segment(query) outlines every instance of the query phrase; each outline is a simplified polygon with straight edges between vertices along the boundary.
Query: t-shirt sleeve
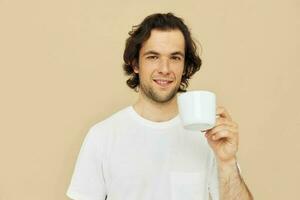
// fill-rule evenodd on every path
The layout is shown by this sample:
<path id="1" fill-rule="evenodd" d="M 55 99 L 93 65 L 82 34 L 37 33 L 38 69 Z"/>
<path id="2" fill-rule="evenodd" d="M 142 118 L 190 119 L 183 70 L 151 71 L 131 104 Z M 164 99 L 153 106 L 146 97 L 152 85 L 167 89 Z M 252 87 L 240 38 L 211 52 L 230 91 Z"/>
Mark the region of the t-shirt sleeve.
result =
<path id="1" fill-rule="evenodd" d="M 70 184 L 66 194 L 68 197 L 74 200 L 105 200 L 106 194 L 105 182 L 104 177 L 102 165 L 103 155 L 103 148 L 101 144 L 103 139 L 104 138 L 99 137 L 99 133 L 92 127 L 89 131 L 84 140 L 79 153 L 74 170 Z"/>
<path id="2" fill-rule="evenodd" d="M 211 164 L 208 183 L 208 188 L 210 196 L 212 200 L 219 200 L 219 186 L 218 173 L 217 164 L 214 156 L 213 158 Z"/>

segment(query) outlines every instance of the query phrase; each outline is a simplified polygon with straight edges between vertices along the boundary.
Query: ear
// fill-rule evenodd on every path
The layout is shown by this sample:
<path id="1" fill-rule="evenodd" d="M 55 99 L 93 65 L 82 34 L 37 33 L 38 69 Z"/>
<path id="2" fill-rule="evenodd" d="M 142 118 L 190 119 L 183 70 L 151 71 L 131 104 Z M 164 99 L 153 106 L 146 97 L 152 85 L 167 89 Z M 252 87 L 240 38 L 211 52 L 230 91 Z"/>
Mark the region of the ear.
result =
<path id="1" fill-rule="evenodd" d="M 137 75 L 139 72 L 138 64 L 135 59 L 132 63 L 133 69 L 133 70 Z"/>
<path id="2" fill-rule="evenodd" d="M 139 70 L 137 66 L 133 66 L 133 70 L 137 75 L 139 72 Z"/>
<path id="3" fill-rule="evenodd" d="M 182 75 L 183 77 L 186 73 L 186 68 L 184 68 Z"/>

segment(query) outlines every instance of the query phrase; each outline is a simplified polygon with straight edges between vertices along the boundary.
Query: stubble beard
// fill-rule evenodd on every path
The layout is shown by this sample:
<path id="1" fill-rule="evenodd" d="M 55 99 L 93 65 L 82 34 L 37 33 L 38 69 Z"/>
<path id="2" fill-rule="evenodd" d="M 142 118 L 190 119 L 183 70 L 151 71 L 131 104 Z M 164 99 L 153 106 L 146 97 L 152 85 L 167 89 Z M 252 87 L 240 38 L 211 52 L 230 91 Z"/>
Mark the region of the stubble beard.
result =
<path id="1" fill-rule="evenodd" d="M 148 86 L 140 82 L 140 86 L 139 86 L 141 91 L 146 97 L 155 103 L 162 104 L 164 104 L 170 102 L 176 95 L 180 86 L 181 85 L 176 85 L 168 94 L 162 95 L 164 94 L 159 94 L 159 92 L 155 91 L 155 90 L 152 86 Z"/>

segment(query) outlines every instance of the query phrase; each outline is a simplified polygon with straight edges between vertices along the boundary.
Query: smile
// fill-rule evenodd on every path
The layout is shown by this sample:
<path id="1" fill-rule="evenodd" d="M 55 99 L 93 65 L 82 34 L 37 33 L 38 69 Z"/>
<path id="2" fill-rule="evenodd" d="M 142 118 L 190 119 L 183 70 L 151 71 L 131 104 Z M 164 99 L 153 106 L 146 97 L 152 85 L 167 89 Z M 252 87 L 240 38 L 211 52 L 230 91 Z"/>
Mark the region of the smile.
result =
<path id="1" fill-rule="evenodd" d="M 157 79 L 159 80 L 155 80 L 153 81 L 161 87 L 168 87 L 170 85 L 172 85 L 170 84 L 174 81 L 165 80 L 161 80 Z"/>

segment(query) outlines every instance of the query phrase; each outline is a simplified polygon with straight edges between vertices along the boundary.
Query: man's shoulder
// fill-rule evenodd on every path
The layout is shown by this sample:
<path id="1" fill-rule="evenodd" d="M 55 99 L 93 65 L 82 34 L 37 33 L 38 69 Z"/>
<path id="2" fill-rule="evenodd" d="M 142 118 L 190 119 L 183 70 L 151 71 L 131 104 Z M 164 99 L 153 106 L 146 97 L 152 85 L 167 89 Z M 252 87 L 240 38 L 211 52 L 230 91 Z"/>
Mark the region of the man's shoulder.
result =
<path id="1" fill-rule="evenodd" d="M 90 128 L 93 130 L 110 130 L 114 128 L 114 127 L 126 122 L 126 119 L 128 119 L 128 116 L 130 112 L 130 106 L 128 106 L 124 108 L 119 110 L 112 114 L 108 117 L 103 120 L 96 123 Z"/>

